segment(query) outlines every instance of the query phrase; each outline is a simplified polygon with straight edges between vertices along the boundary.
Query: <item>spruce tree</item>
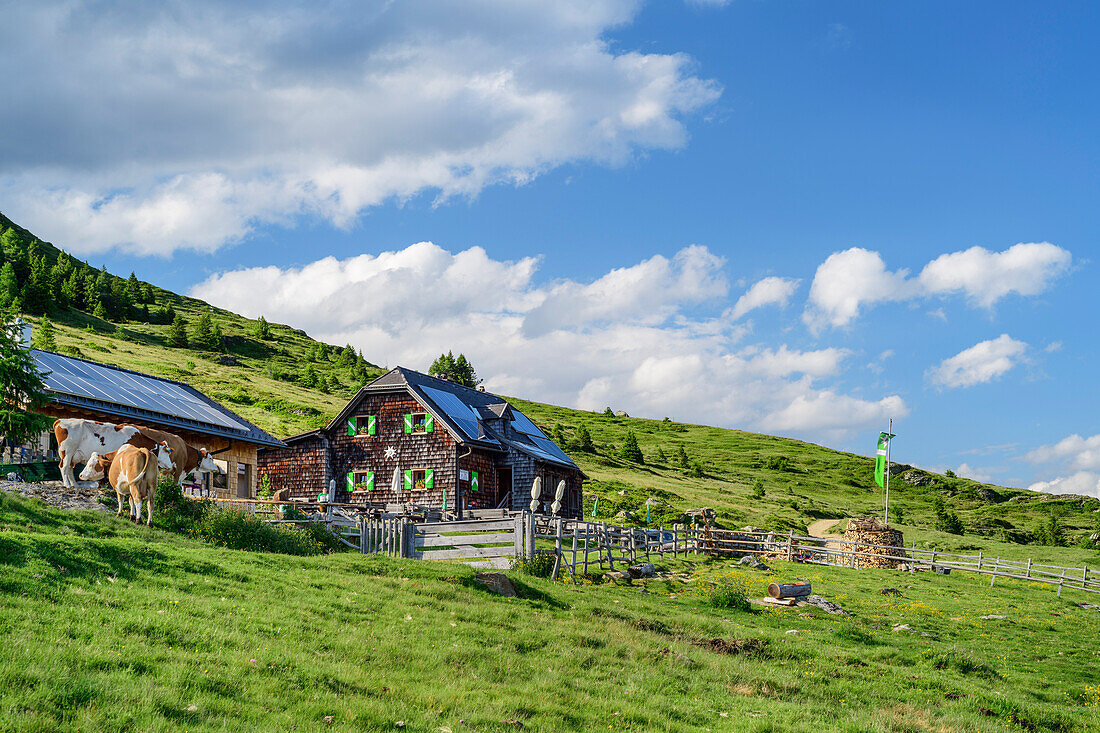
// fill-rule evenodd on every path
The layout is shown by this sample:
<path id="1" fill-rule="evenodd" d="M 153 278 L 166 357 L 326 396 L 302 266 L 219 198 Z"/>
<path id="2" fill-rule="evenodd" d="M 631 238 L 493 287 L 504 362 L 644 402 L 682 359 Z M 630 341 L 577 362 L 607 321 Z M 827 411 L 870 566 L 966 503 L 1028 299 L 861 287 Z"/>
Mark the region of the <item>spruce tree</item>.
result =
<path id="1" fill-rule="evenodd" d="M 54 326 L 48 317 L 43 316 L 37 324 L 37 328 L 33 329 L 32 348 L 50 351 L 57 351 Z"/>
<path id="2" fill-rule="evenodd" d="M 132 270 L 126 284 L 126 292 L 131 304 L 135 306 L 143 301 L 143 292 L 141 284 Z"/>
<path id="3" fill-rule="evenodd" d="M 96 299 L 92 313 L 94 317 L 104 320 L 108 320 L 109 315 L 103 301 L 100 299 Z"/>
<path id="4" fill-rule="evenodd" d="M 49 428 L 52 419 L 35 412 L 28 412 L 25 408 L 36 409 L 46 403 L 44 377 L 38 370 L 37 364 L 29 350 L 23 348 L 21 329 L 12 311 L 0 312 L 0 433 L 6 440 L 17 443 L 36 437 Z"/>
<path id="5" fill-rule="evenodd" d="M 168 334 L 168 341 L 170 345 L 179 348 L 185 348 L 188 346 L 187 327 L 187 321 L 180 315 L 176 313 Z"/>
<path id="6" fill-rule="evenodd" d="M 0 268 L 0 309 L 6 309 L 11 307 L 19 295 L 19 288 L 15 268 L 12 262 L 8 261 Z"/>
<path id="7" fill-rule="evenodd" d="M 258 338 L 262 340 L 266 340 L 271 338 L 271 329 L 269 324 L 262 314 L 256 322 L 252 333 Z"/>
<path id="8" fill-rule="evenodd" d="M 644 458 L 636 439 L 634 432 L 629 430 L 618 455 L 625 460 L 640 464 L 644 464 Z"/>
<path id="9" fill-rule="evenodd" d="M 682 444 L 678 446 L 677 458 L 677 462 L 682 469 L 686 469 L 690 468 L 690 462 L 687 454 Z"/>
<path id="10" fill-rule="evenodd" d="M 661 464 L 666 463 L 667 457 L 660 445 L 658 445 L 655 452 L 654 457 L 655 461 Z"/>
<path id="11" fill-rule="evenodd" d="M 191 341 L 194 348 L 212 351 L 217 350 L 218 346 L 215 340 L 213 323 L 209 313 L 204 313 L 196 323 L 192 335 Z"/>
<path id="12" fill-rule="evenodd" d="M 576 441 L 574 445 L 575 450 L 582 452 L 590 453 L 594 452 L 594 446 L 589 432 L 586 425 L 582 424 L 577 428 L 576 435 Z"/>

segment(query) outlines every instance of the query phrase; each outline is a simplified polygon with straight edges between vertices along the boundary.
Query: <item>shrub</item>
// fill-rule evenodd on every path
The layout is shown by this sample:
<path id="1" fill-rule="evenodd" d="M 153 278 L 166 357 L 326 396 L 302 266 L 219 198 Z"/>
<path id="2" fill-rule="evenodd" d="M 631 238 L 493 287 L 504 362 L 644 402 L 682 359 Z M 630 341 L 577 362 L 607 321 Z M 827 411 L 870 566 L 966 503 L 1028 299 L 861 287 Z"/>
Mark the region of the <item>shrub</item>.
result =
<path id="1" fill-rule="evenodd" d="M 220 546 L 232 549 L 306 556 L 331 553 L 340 547 L 338 541 L 322 524 L 312 523 L 299 527 L 270 525 L 249 512 L 215 507 L 207 511 L 202 520 L 189 529 L 189 533 L 199 538 Z"/>
<path id="2" fill-rule="evenodd" d="M 701 463 L 696 460 L 687 471 L 687 476 L 695 478 L 701 478 L 705 477 L 705 473 Z"/>
<path id="3" fill-rule="evenodd" d="M 556 554 L 552 551 L 542 550 L 537 550 L 531 559 L 517 557 L 512 561 L 511 568 L 535 577 L 548 578 L 551 576 L 554 567 Z"/>
<path id="4" fill-rule="evenodd" d="M 784 471 L 789 471 L 789 459 L 785 456 L 771 456 L 764 462 L 764 468 L 769 470 Z"/>
<path id="5" fill-rule="evenodd" d="M 765 489 L 763 484 L 760 479 L 755 479 L 752 485 L 752 496 L 757 499 L 762 499 L 765 495 Z"/>
<path id="6" fill-rule="evenodd" d="M 891 507 L 890 512 L 891 517 L 895 524 L 903 524 L 905 520 L 905 516 L 904 509 L 900 506 L 895 505 L 894 507 Z"/>
<path id="7" fill-rule="evenodd" d="M 956 476 L 955 472 L 949 469 L 947 469 L 943 474 L 945 478 L 956 478 Z"/>
<path id="8" fill-rule="evenodd" d="M 581 424 L 576 431 L 576 440 L 574 444 L 574 449 L 580 452 L 591 453 L 595 450 L 589 431 L 585 425 Z"/>
<path id="9" fill-rule="evenodd" d="M 706 596 L 706 604 L 714 608 L 735 610 L 745 612 L 752 612 L 752 607 L 743 588 L 736 586 L 729 582 L 725 582 L 714 586 L 709 589 Z"/>
<path id="10" fill-rule="evenodd" d="M 1036 540 L 1041 544 L 1051 546 L 1066 546 L 1067 542 L 1067 538 L 1065 530 L 1056 516 L 1052 514 L 1048 518 L 1034 533 Z"/>

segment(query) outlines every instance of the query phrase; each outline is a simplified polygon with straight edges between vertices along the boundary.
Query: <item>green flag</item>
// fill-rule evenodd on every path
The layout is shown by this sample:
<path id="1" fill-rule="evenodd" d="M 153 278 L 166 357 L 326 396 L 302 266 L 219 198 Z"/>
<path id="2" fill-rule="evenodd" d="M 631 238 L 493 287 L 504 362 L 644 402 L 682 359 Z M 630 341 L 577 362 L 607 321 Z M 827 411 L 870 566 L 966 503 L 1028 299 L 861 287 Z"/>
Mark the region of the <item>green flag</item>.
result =
<path id="1" fill-rule="evenodd" d="M 878 439 L 874 477 L 876 482 L 880 487 L 884 487 L 885 477 L 885 468 L 887 453 L 887 446 L 891 438 L 896 435 L 885 432 L 881 432 Z"/>
<path id="2" fill-rule="evenodd" d="M 599 502 L 599 497 L 596 497 L 594 503 L 592 513 L 592 517 L 595 518 L 597 517 Z"/>

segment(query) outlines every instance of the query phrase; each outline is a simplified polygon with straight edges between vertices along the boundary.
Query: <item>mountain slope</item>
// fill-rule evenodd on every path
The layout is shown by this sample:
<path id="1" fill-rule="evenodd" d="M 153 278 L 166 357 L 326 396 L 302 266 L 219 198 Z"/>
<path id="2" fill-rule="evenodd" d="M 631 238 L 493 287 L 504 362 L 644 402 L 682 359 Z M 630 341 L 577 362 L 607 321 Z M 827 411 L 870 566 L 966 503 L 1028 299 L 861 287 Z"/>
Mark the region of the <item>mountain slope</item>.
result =
<path id="1" fill-rule="evenodd" d="M 756 525 L 776 530 L 804 532 L 812 520 L 882 513 L 883 495 L 872 479 L 872 459 L 786 438 L 674 422 L 611 416 L 518 400 L 513 401 L 568 449 L 592 481 L 586 487 L 586 511 L 590 514 L 595 497 L 600 497 L 599 518 L 606 519 L 625 509 L 641 524 L 646 520 L 646 499 L 662 502 L 649 508 L 652 524 L 669 524 L 688 508 L 713 507 L 724 526 Z M 48 304 L 58 351 L 187 382 L 222 402 L 267 431 L 281 437 L 324 425 L 362 384 L 383 371 L 348 349 L 325 346 L 289 326 L 272 324 L 267 338 L 257 335 L 258 322 L 138 281 L 151 295 L 150 322 L 114 321 L 56 301 Z M 1021 545 L 1047 539 L 1052 516 L 1066 534 L 1065 543 L 1078 545 L 1100 529 L 1100 502 L 1077 497 L 1059 498 L 926 473 L 914 487 L 895 475 L 891 492 L 892 522 L 905 529 L 907 539 L 932 542 L 942 549 L 982 547 L 1006 557 L 1035 553 L 1038 548 Z M 221 332 L 221 350 L 172 347 L 172 325 L 157 315 L 170 310 L 186 321 L 191 331 L 205 314 Z M 17 238 L 28 261 L 40 256 L 51 266 L 67 256 L 51 245 L 39 243 L 0 214 L 0 240 L 8 251 Z M 961 518 L 968 536 L 936 532 L 935 501 L 941 500 Z M 1046 556 L 1078 565 L 1098 558 L 1092 549 L 1050 548 Z M 642 465 L 617 457 L 628 432 L 635 434 L 646 460 Z M 575 450 L 582 426 L 593 437 L 593 452 Z M 104 292 L 128 282 L 115 277 Z M 688 459 L 686 468 L 677 459 L 681 447 Z M 438 344 L 440 352 L 453 345 Z"/>

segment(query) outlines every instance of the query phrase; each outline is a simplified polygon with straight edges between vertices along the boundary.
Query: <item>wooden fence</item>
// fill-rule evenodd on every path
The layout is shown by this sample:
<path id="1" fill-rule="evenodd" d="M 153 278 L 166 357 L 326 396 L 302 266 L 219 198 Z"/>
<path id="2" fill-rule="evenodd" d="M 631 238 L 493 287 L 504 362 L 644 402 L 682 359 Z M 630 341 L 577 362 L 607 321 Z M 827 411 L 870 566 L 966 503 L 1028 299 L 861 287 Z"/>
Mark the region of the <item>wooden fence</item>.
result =
<path id="1" fill-rule="evenodd" d="M 1055 587 L 1059 596 L 1064 588 L 1100 594 L 1100 573 L 1087 567 L 1068 567 L 987 556 L 981 552 L 974 556 L 924 548 L 887 546 L 840 538 L 728 530 L 707 527 L 635 528 L 497 509 L 476 512 L 473 518 L 460 521 L 419 521 L 417 516 L 389 514 L 354 504 L 294 504 L 304 518 L 286 520 L 277 508 L 286 502 L 229 498 L 225 503 L 245 507 L 275 523 L 323 522 L 343 544 L 362 553 L 428 560 L 460 560 L 483 567 L 505 568 L 513 557 L 534 557 L 537 542 L 543 542 L 555 557 L 554 576 L 568 571 L 572 578 L 597 570 L 610 570 L 672 555 L 740 556 L 754 554 L 794 561 L 858 569 L 871 564 L 901 565 L 910 572 L 955 569 L 989 576 L 992 587 L 997 577 L 1024 580 Z"/>

